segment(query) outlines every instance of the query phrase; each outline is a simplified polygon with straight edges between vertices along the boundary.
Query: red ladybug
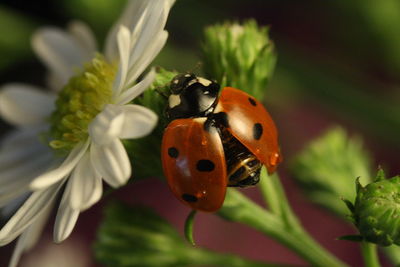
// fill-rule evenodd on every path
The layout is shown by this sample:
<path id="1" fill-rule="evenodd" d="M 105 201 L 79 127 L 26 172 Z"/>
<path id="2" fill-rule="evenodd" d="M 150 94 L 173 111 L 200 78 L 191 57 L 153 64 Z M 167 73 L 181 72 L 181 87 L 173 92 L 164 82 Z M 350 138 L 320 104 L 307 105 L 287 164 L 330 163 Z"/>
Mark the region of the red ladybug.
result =
<path id="1" fill-rule="evenodd" d="M 282 160 L 278 144 L 276 127 L 272 119 L 262 104 L 251 96 L 240 90 L 226 86 L 219 95 L 220 86 L 215 82 L 190 74 L 179 74 L 171 82 L 171 94 L 168 99 L 167 117 L 171 120 L 164 133 L 161 147 L 163 169 L 170 188 L 177 198 L 193 209 L 212 212 L 217 210 L 222 206 L 225 196 L 227 186 L 244 187 L 254 185 L 259 181 L 260 171 L 263 164 L 267 167 L 268 173 L 273 173 L 278 165 Z"/>

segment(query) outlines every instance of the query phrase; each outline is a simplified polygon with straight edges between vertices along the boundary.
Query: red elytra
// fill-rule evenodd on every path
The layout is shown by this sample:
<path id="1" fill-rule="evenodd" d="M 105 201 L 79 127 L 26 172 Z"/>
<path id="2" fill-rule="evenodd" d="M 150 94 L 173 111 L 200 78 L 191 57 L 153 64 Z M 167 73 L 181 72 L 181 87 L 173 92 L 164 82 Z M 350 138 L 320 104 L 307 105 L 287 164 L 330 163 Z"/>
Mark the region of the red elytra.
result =
<path id="1" fill-rule="evenodd" d="M 230 87 L 225 87 L 222 91 L 217 105 L 213 113 L 224 112 L 228 114 L 229 122 L 229 127 L 227 127 L 231 134 L 241 142 L 248 149 L 266 166 L 269 173 L 273 173 L 276 169 L 277 166 L 282 160 L 278 143 L 278 136 L 276 127 L 270 115 L 262 104 L 250 95 L 240 90 Z"/>
<path id="2" fill-rule="evenodd" d="M 195 119 L 178 119 L 171 122 L 168 126 L 163 137 L 162 146 L 162 161 L 164 172 L 171 190 L 182 202 L 197 210 L 210 211 L 215 211 L 219 209 L 224 201 L 227 184 L 227 173 L 222 143 L 219 135 L 215 128 L 210 131 L 204 131 L 204 124 L 206 118 L 199 118 Z M 205 160 L 209 161 L 214 165 L 200 172 L 197 167 Z"/>
<path id="3" fill-rule="evenodd" d="M 217 211 L 223 204 L 228 182 L 227 167 L 222 140 L 217 128 L 203 126 L 212 114 L 225 113 L 227 120 L 226 129 L 265 165 L 269 173 L 273 173 L 278 165 L 282 160 L 277 138 L 277 131 L 272 118 L 261 103 L 243 91 L 230 87 L 224 87 L 220 95 L 217 104 L 213 112 L 205 117 L 178 119 L 172 121 L 165 130 L 161 149 L 163 170 L 171 190 L 179 200 L 193 209 L 210 212 Z"/>

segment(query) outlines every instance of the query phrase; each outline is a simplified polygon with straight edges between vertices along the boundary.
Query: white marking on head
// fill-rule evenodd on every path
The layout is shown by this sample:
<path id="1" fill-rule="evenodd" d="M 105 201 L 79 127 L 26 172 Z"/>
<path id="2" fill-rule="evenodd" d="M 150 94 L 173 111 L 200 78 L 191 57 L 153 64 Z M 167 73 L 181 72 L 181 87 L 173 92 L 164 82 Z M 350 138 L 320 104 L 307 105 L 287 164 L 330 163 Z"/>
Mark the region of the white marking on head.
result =
<path id="1" fill-rule="evenodd" d="M 188 87 L 197 82 L 197 79 L 193 79 L 191 80 L 187 83 L 187 87 Z"/>
<path id="2" fill-rule="evenodd" d="M 178 78 L 177 80 L 176 78 L 174 81 L 173 79 L 173 84 L 178 84 L 179 82 Z"/>
<path id="3" fill-rule="evenodd" d="M 197 81 L 204 86 L 209 86 L 212 82 L 209 80 L 201 77 L 197 77 Z"/>
<path id="4" fill-rule="evenodd" d="M 192 75 L 188 74 L 185 74 L 184 77 L 190 77 Z"/>
<path id="5" fill-rule="evenodd" d="M 169 108 L 172 108 L 179 105 L 181 102 L 181 100 L 180 95 L 176 94 L 171 94 L 168 99 L 169 104 Z"/>
<path id="6" fill-rule="evenodd" d="M 217 104 L 217 105 L 214 110 L 213 113 L 218 113 L 223 111 L 223 108 L 221 104 Z"/>

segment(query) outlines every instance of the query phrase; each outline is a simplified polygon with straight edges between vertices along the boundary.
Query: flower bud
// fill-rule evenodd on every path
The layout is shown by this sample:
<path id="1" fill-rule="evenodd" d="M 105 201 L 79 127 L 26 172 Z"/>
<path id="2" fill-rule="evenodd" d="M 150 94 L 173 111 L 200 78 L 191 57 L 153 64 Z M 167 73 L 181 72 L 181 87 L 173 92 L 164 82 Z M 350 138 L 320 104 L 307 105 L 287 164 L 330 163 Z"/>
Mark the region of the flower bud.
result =
<path id="1" fill-rule="evenodd" d="M 222 86 L 231 86 L 245 91 L 258 99 L 262 99 L 266 86 L 272 75 L 276 61 L 276 55 L 274 51 L 274 46 L 268 36 L 268 27 L 259 27 L 254 20 L 249 20 L 242 25 L 235 23 L 227 23 L 206 28 L 205 33 L 205 40 L 203 45 L 204 65 L 204 70 L 208 77 L 217 80 Z"/>
<path id="2" fill-rule="evenodd" d="M 389 179 L 385 179 L 383 171 L 380 170 L 375 181 L 364 187 L 357 183 L 357 196 L 354 205 L 353 217 L 355 224 L 363 238 L 368 241 L 383 246 L 388 246 L 393 244 L 400 245 L 400 175 Z"/>

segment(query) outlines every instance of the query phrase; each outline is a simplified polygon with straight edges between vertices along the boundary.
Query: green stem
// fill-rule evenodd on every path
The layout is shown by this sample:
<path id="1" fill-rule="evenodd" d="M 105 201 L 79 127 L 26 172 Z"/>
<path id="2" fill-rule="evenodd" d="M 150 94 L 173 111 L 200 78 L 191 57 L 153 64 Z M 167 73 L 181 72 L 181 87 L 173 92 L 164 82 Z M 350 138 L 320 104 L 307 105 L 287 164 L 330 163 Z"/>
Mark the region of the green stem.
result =
<path id="1" fill-rule="evenodd" d="M 285 231 L 290 233 L 291 237 L 295 237 L 295 240 L 287 239 L 286 242 L 290 242 L 296 244 L 296 247 L 291 248 L 305 259 L 322 261 L 326 258 L 329 258 L 330 260 L 337 261 L 331 254 L 323 249 L 318 243 L 313 240 L 303 228 L 301 224 L 291 208 L 283 188 L 280 182 L 280 178 L 276 173 L 270 176 L 267 173 L 265 168 L 263 168 L 260 179 L 259 188 L 267 205 L 269 206 L 271 213 L 279 217 L 284 225 Z M 303 245 L 307 244 L 310 247 L 304 250 Z M 311 255 L 307 254 L 313 254 L 314 259 L 310 259 Z M 300 244 L 298 244 L 298 240 L 301 240 Z"/>
<path id="2" fill-rule="evenodd" d="M 291 227 L 301 228 L 301 224 L 293 212 L 287 199 L 283 188 L 280 182 L 280 178 L 276 173 L 270 176 L 269 177 L 267 173 L 266 168 L 263 168 L 260 175 L 260 179 L 259 188 L 266 203 L 272 213 L 282 218 L 287 225 Z"/>
<path id="3" fill-rule="evenodd" d="M 399 247 L 395 245 L 391 245 L 393 246 L 385 247 L 381 247 L 381 248 L 395 266 L 400 266 L 400 247 Z"/>
<path id="4" fill-rule="evenodd" d="M 377 249 L 376 245 L 368 242 L 363 241 L 361 244 L 361 249 L 364 260 L 365 266 L 368 267 L 379 267 L 382 265 L 380 265 L 377 253 Z"/>
<path id="5" fill-rule="evenodd" d="M 209 250 L 201 249 L 194 249 L 187 252 L 185 250 L 185 256 L 189 257 L 192 262 L 197 266 L 219 266 L 242 267 L 283 267 L 288 265 L 275 264 L 271 263 L 260 262 L 247 259 L 231 254 L 223 254 L 214 252 Z"/>
<path id="6" fill-rule="evenodd" d="M 220 209 L 219 214 L 226 219 L 229 220 L 242 223 L 250 226 L 273 238 L 295 252 L 314 266 L 322 266 L 339 267 L 346 266 L 318 244 L 300 227 L 288 227 L 287 222 L 277 215 L 263 209 L 258 205 L 246 197 L 235 189 L 229 189 L 225 201 L 224 206 Z"/>

